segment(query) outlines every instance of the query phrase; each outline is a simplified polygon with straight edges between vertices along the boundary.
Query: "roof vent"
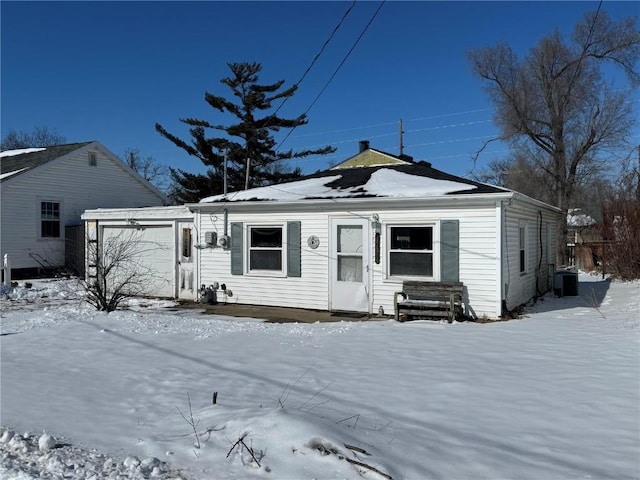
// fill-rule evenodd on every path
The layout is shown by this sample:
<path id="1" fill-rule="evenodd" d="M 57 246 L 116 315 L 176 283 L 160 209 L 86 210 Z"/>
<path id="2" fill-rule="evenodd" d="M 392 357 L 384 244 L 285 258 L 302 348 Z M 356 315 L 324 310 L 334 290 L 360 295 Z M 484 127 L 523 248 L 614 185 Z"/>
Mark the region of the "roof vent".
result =
<path id="1" fill-rule="evenodd" d="M 363 140 L 359 142 L 359 152 L 361 153 L 368 149 L 369 149 L 369 141 L 367 140 Z"/>

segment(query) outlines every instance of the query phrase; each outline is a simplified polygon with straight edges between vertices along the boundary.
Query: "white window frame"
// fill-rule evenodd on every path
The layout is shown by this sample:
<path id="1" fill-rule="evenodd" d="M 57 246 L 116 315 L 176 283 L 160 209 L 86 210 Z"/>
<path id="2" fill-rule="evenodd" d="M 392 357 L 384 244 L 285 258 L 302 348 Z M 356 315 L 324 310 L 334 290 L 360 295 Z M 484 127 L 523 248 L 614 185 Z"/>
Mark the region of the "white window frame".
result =
<path id="1" fill-rule="evenodd" d="M 37 210 L 37 228 L 38 240 L 47 241 L 64 239 L 64 235 L 62 222 L 63 214 L 63 202 L 59 199 L 44 197 L 38 197 L 36 206 Z M 42 211 L 42 203 L 58 204 L 58 214 L 59 234 L 57 237 L 51 236 L 43 236 L 42 221 L 56 221 L 53 219 L 43 218 Z"/>
<path id="2" fill-rule="evenodd" d="M 96 167 L 97 165 L 98 156 L 97 152 L 93 151 L 89 151 L 88 154 L 88 165 L 91 166 Z"/>
<path id="3" fill-rule="evenodd" d="M 416 280 L 433 281 L 439 277 L 439 271 L 440 267 L 439 260 L 439 230 L 437 222 L 427 222 L 423 223 L 399 224 L 386 224 L 386 230 L 385 241 L 386 245 L 384 246 L 386 267 L 386 278 L 392 280 Z M 391 252 L 400 252 L 420 254 L 432 254 L 432 276 L 420 275 L 391 275 Z M 426 251 L 403 249 L 391 249 L 392 242 L 391 237 L 393 228 L 431 228 L 432 232 L 432 241 L 431 250 Z"/>
<path id="4" fill-rule="evenodd" d="M 519 271 L 520 275 L 525 275 L 528 273 L 529 269 L 528 255 L 529 251 L 528 244 L 528 225 L 521 222 L 518 227 L 518 239 L 519 243 L 518 256 Z"/>
<path id="5" fill-rule="evenodd" d="M 280 277 L 285 277 L 287 270 L 287 227 L 285 223 L 274 223 L 270 224 L 262 223 L 246 224 L 246 239 L 244 247 L 245 265 L 245 273 L 248 275 Z M 281 252 L 281 262 L 279 270 L 255 269 L 251 269 L 251 251 L 267 250 L 268 251 L 277 250 Z M 280 247 L 251 247 L 252 230 L 261 228 L 279 228 L 282 234 Z"/>

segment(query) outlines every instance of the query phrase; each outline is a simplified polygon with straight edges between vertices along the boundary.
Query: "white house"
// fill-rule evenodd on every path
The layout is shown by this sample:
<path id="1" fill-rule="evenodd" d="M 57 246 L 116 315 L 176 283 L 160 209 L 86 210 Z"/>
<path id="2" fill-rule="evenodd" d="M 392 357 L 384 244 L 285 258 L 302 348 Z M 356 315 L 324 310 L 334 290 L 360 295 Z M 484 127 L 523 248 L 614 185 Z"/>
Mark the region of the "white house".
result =
<path id="1" fill-rule="evenodd" d="M 463 281 L 465 313 L 472 318 L 496 318 L 551 288 L 553 283 L 555 230 L 560 210 L 513 191 L 471 181 L 436 170 L 427 162 L 414 162 L 410 157 L 394 155 L 370 148 L 367 142 L 361 142 L 360 152 L 336 167 L 287 183 L 210 197 L 188 207 L 193 211 L 199 246 L 196 255 L 196 279 L 198 284 L 225 286 L 232 296 L 225 296 L 225 301 L 247 304 L 341 311 L 393 313 L 393 293 L 402 290 L 402 280 Z"/>
<path id="2" fill-rule="evenodd" d="M 167 205 L 166 198 L 161 192 L 126 165 L 98 141 L 39 148 L 5 151 L 0 154 L 1 220 L 0 252 L 9 256 L 13 275 L 32 275 L 43 269 L 56 269 L 65 266 L 65 247 L 69 256 L 75 240 L 65 236 L 77 233 L 77 229 L 68 228 L 81 224 L 81 214 L 87 209 L 103 207 L 134 207 Z"/>
<path id="3" fill-rule="evenodd" d="M 117 232 L 108 228 L 118 226 L 120 233 L 134 227 L 144 231 L 162 222 L 167 243 L 165 279 L 167 296 L 198 299 L 198 284 L 216 288 L 219 302 L 353 312 L 392 314 L 394 293 L 401 290 L 403 280 L 459 281 L 464 283 L 464 309 L 467 316 L 496 318 L 553 287 L 555 230 L 560 210 L 513 191 L 471 181 L 436 170 L 428 162 L 414 162 L 410 157 L 394 155 L 368 147 L 368 142 L 361 142 L 360 152 L 334 168 L 300 178 L 296 181 L 209 197 L 196 204 L 189 204 L 179 213 L 164 208 L 163 219 L 144 214 L 144 209 L 84 213 L 91 238 L 107 238 Z M 193 269 L 193 283 L 182 281 L 191 278 L 180 270 L 188 255 Z M 161 230 L 151 230 L 145 237 L 154 242 Z M 185 242 L 184 230 L 193 230 L 192 243 Z"/>

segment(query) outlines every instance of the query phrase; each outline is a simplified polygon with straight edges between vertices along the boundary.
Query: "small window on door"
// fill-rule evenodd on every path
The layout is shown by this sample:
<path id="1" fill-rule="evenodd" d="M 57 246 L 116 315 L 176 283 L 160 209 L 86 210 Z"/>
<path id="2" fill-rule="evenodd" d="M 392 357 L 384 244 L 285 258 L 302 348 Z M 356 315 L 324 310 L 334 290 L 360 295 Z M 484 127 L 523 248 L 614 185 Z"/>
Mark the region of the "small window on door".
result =
<path id="1" fill-rule="evenodd" d="M 192 233 L 191 228 L 182 228 L 182 256 L 185 258 L 190 258 L 192 253 Z"/>
<path id="2" fill-rule="evenodd" d="M 41 238 L 60 238 L 60 202 L 41 201 L 40 204 L 40 234 Z"/>
<path id="3" fill-rule="evenodd" d="M 363 283 L 363 227 L 360 225 L 339 225 L 337 231 L 337 280 L 345 282 Z"/>

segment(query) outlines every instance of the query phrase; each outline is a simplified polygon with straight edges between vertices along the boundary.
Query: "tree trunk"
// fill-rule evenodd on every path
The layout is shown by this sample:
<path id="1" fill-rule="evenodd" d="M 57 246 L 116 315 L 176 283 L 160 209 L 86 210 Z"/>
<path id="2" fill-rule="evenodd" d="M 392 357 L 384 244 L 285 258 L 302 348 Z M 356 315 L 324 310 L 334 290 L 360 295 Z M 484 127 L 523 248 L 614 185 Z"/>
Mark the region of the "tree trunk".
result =
<path id="1" fill-rule="evenodd" d="M 566 209 L 563 209 L 562 217 L 560 219 L 557 225 L 556 232 L 556 267 L 566 266 L 568 265 L 567 244 L 568 231 L 567 228 L 567 214 Z"/>
<path id="2" fill-rule="evenodd" d="M 246 162 L 246 167 L 245 186 L 245 190 L 247 190 L 249 189 L 250 169 L 250 159 L 251 158 L 247 157 Z"/>

